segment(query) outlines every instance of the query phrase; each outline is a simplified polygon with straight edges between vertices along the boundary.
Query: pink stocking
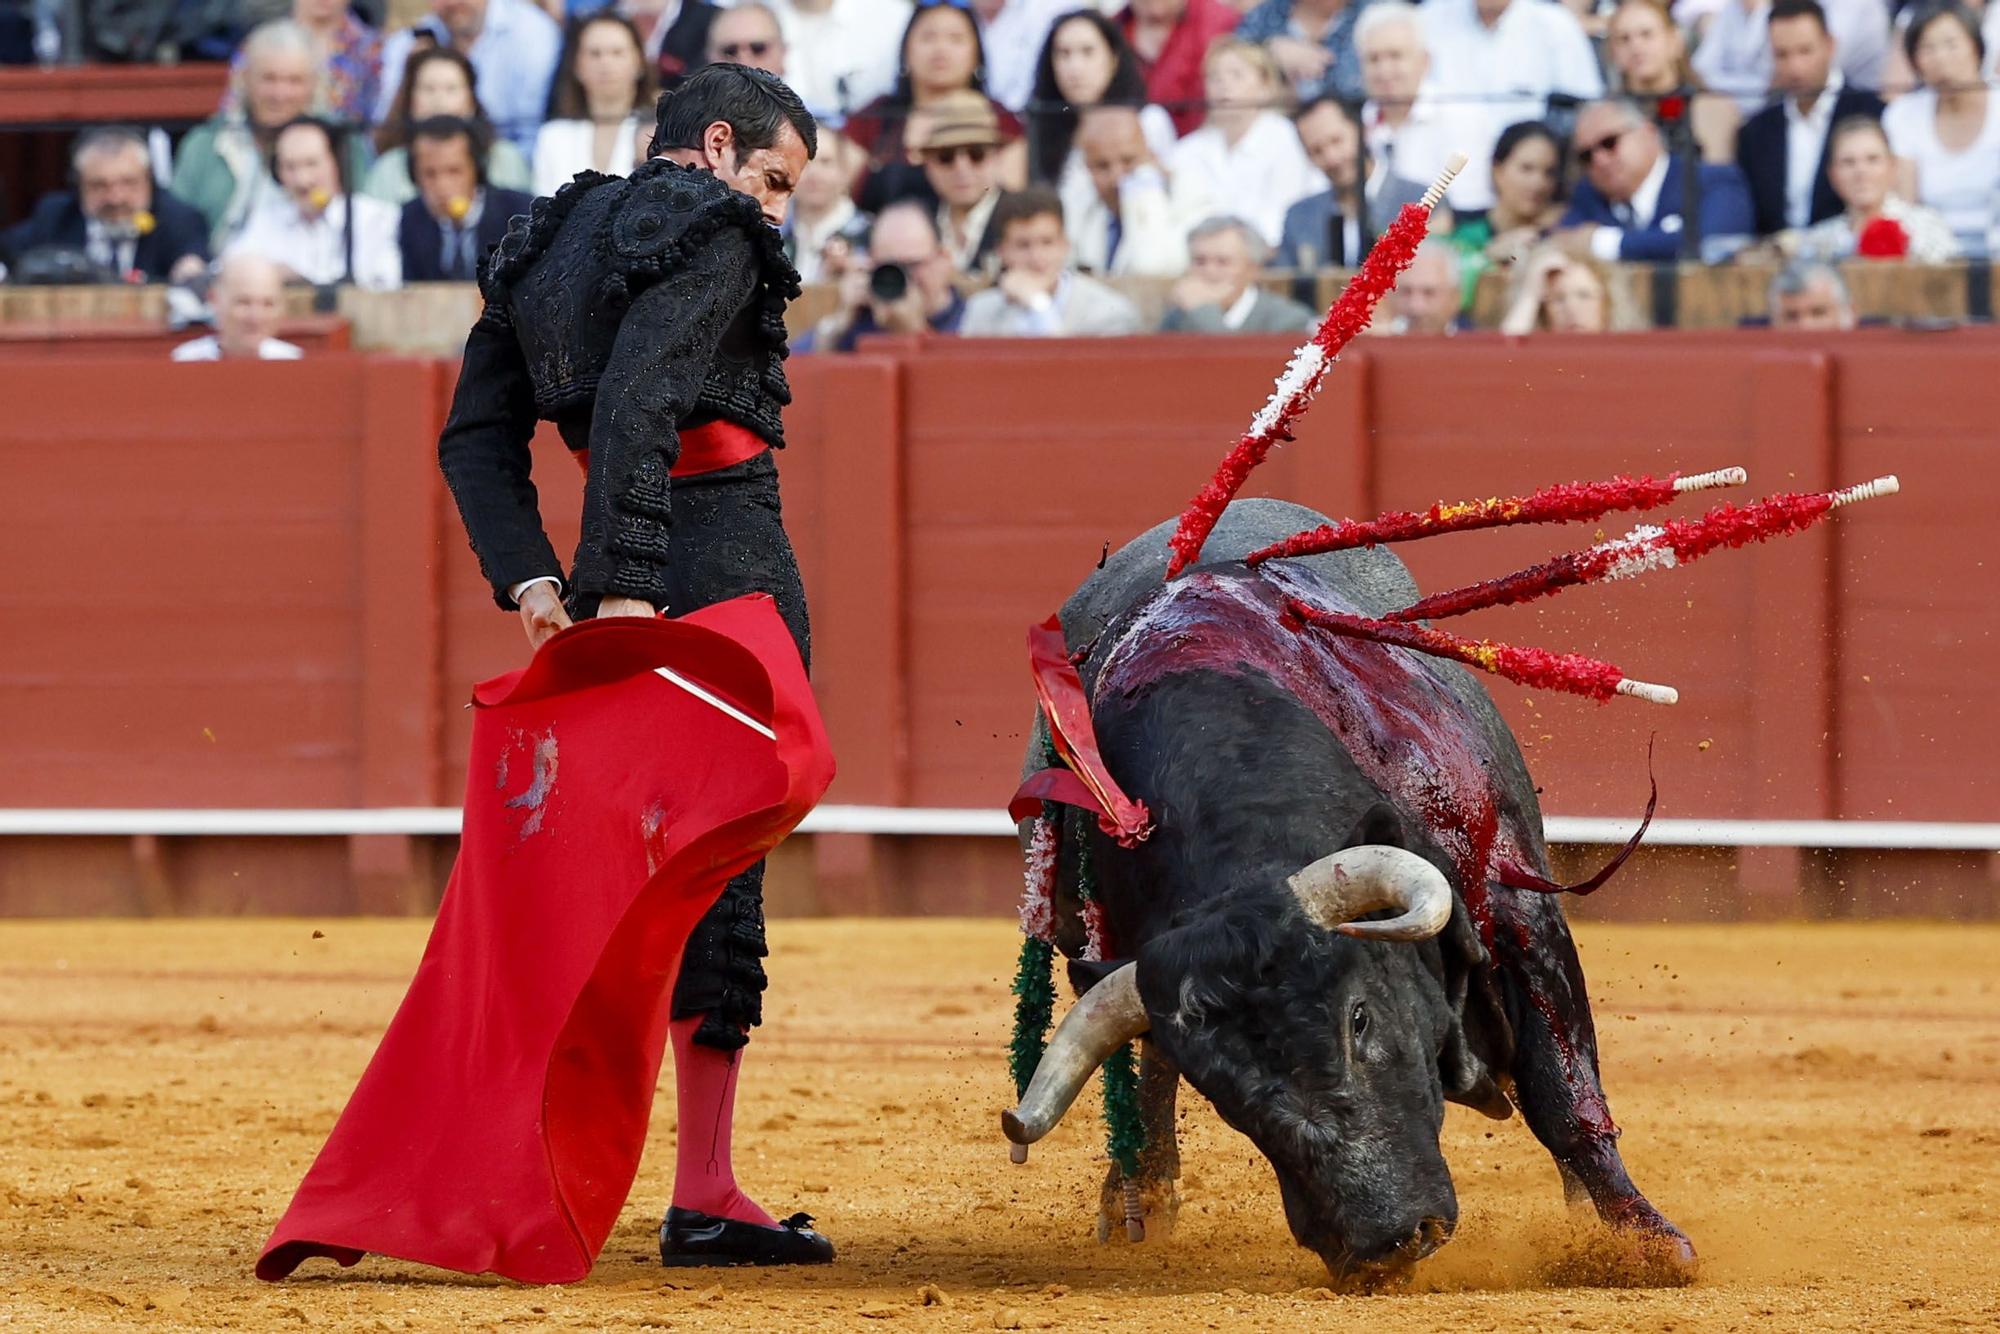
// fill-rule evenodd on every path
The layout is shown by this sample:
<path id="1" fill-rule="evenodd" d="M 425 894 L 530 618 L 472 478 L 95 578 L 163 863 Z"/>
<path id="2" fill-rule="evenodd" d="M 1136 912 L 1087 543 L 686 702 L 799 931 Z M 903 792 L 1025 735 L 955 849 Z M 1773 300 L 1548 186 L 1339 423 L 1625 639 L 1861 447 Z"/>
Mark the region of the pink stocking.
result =
<path id="1" fill-rule="evenodd" d="M 678 1137 L 673 1202 L 676 1207 L 763 1226 L 776 1226 L 775 1219 L 737 1188 L 731 1161 L 731 1136 L 737 1076 L 744 1050 L 726 1052 L 692 1041 L 703 1015 L 674 1020 L 669 1027 L 675 1055 Z"/>

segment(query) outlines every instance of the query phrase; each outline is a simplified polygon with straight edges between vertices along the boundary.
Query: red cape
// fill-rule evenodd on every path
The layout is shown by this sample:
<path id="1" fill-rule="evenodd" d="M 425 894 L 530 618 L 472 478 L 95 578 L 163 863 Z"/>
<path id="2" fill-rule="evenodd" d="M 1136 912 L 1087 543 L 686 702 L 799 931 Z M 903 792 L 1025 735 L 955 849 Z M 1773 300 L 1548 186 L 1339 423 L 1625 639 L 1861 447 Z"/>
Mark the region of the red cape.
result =
<path id="1" fill-rule="evenodd" d="M 280 1279 L 312 1255 L 352 1265 L 369 1251 L 468 1273 L 492 1272 L 530 1283 L 583 1279 L 613 1227 L 637 1172 L 667 1034 L 671 994 L 688 934 L 728 881 L 783 839 L 818 799 L 832 778 L 832 759 L 796 648 L 769 598 L 756 594 L 670 620 L 612 619 L 582 622 L 545 643 L 527 668 L 478 685 L 461 849 L 428 945 L 408 993 L 340 1119 L 258 1260 L 258 1277 Z M 653 672 L 662 665 L 774 730 L 775 742 Z"/>

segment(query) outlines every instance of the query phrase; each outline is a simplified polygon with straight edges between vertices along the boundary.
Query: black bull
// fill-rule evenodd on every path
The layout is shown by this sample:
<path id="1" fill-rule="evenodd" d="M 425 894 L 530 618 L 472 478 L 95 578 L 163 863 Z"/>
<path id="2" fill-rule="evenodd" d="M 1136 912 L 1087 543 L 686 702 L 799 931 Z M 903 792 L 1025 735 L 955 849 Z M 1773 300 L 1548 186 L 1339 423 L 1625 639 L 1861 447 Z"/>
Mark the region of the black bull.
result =
<path id="1" fill-rule="evenodd" d="M 1357 551 L 1247 568 L 1243 555 L 1324 518 L 1283 501 L 1236 502 L 1207 541 L 1201 567 L 1165 585 L 1167 524 L 1115 552 L 1061 609 L 1069 648 L 1089 652 L 1079 666 L 1107 769 L 1154 817 L 1153 835 L 1128 851 L 1079 818 L 1064 819 L 1057 894 L 1058 941 L 1078 985 L 1100 983 L 1059 1032 L 1008 1133 L 1023 1142 L 1045 1133 L 1110 1045 L 1142 1031 L 1140 1091 L 1147 1141 L 1136 1185 L 1150 1229 L 1171 1225 L 1179 1165 L 1172 1106 L 1182 1076 L 1272 1162 L 1293 1234 L 1339 1277 L 1365 1284 L 1399 1273 L 1450 1235 L 1458 1209 L 1438 1138 L 1447 1099 L 1504 1119 L 1515 1105 L 1556 1162 L 1571 1202 L 1585 1199 L 1671 1275 L 1692 1272 L 1693 1247 L 1629 1180 L 1599 1079 L 1595 1035 L 1581 968 L 1557 896 L 1494 884 L 1498 864 L 1549 875 L 1537 796 L 1518 747 L 1482 686 L 1461 667 L 1388 648 L 1284 629 L 1277 617 L 1280 593 L 1377 616 L 1418 595 L 1402 563 L 1384 550 Z M 1389 901 L 1358 903 L 1331 919 L 1301 895 L 1304 869 L 1359 846 L 1408 849 L 1394 855 L 1436 885 L 1428 938 L 1363 939 L 1331 929 Z M 1078 963 L 1085 940 L 1072 876 L 1087 838 L 1114 958 L 1103 966 Z M 1102 1236 L 1127 1188 L 1114 1164 L 1103 1195 Z M 1038 715 L 1031 766 L 1047 734 Z"/>

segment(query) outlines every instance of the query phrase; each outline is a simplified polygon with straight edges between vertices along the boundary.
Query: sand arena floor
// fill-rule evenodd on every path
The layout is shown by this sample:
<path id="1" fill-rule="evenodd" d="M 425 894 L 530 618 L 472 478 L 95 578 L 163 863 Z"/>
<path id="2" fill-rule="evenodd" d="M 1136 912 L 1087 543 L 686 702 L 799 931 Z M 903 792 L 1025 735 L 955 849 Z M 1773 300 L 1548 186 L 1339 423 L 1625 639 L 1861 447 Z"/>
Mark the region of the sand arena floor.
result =
<path id="1" fill-rule="evenodd" d="M 1102 1134 L 1092 1102 L 1016 1169 L 997 1134 L 1014 935 L 1003 922 L 798 922 L 775 927 L 773 1004 L 743 1081 L 739 1165 L 745 1185 L 777 1210 L 810 1209 L 844 1252 L 831 1271 L 665 1273 L 651 1253 L 672 1159 L 672 1100 L 659 1101 L 650 1152 L 625 1217 L 589 1281 L 561 1290 L 458 1277 L 372 1259 L 349 1272 L 318 1261 L 277 1287 L 251 1278 L 251 1261 L 368 1057 L 421 951 L 425 922 L 316 921 L 0 924 L 0 1325 L 46 1332 L 140 1326 L 163 1329 L 887 1329 L 1852 1330 L 2000 1328 L 2000 929 L 1963 926 L 1587 928 L 1580 933 L 1606 1050 L 1607 1079 L 1634 1177 L 1703 1250 L 1701 1281 L 1679 1291 L 1606 1287 L 1595 1232 L 1571 1230 L 1551 1165 L 1518 1120 L 1499 1126 L 1454 1108 L 1445 1136 L 1463 1213 L 1458 1235 L 1402 1293 L 1332 1297 L 1314 1258 L 1289 1244 L 1270 1175 L 1248 1145 L 1184 1094 L 1185 1200 L 1179 1231 L 1164 1245 L 1098 1247 L 1092 1238 Z"/>

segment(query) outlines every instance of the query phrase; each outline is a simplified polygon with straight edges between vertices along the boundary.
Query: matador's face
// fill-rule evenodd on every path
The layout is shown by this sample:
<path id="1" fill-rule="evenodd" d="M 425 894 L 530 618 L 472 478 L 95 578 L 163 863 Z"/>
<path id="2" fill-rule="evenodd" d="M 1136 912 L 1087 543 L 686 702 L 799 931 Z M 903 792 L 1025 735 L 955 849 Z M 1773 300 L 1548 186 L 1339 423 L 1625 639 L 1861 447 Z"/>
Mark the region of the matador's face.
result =
<path id="1" fill-rule="evenodd" d="M 794 192 L 808 162 L 805 142 L 788 123 L 771 146 L 753 150 L 742 156 L 732 139 L 720 148 L 710 143 L 704 150 L 710 169 L 726 184 L 757 201 L 767 221 L 774 227 L 783 225 Z"/>

